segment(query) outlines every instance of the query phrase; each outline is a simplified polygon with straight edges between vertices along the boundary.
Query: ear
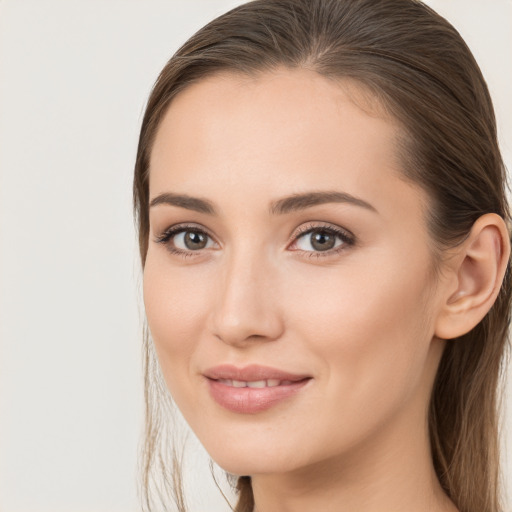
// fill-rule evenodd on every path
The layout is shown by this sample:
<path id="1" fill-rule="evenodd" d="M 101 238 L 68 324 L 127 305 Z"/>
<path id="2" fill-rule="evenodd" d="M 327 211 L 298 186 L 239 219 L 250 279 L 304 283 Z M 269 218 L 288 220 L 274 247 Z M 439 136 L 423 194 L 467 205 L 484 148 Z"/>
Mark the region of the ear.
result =
<path id="1" fill-rule="evenodd" d="M 446 292 L 442 300 L 441 309 L 436 320 L 435 336 L 442 339 L 452 339 L 464 335 L 479 323 L 491 308 L 497 297 L 504 277 L 510 255 L 510 237 L 506 223 L 501 217 L 495 214 L 485 214 L 475 222 L 467 239 L 459 246 L 454 249 L 455 254 L 448 263 L 450 277 Z"/>

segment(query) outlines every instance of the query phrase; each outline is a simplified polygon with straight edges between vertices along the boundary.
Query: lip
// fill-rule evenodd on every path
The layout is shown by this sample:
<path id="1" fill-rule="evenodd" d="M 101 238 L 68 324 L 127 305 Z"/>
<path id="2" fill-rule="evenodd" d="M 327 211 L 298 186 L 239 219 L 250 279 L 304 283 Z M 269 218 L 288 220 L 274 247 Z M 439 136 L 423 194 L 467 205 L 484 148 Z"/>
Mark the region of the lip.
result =
<path id="1" fill-rule="evenodd" d="M 206 370 L 203 374 L 207 381 L 211 397 L 221 406 L 229 411 L 241 414 L 254 414 L 265 411 L 287 399 L 292 397 L 304 388 L 312 379 L 311 375 L 291 373 L 275 368 L 257 365 L 251 365 L 241 368 L 230 365 L 221 365 Z M 221 381 L 235 380 L 240 381 L 259 381 L 268 379 L 273 380 L 285 381 L 285 384 L 269 387 L 259 388 L 241 387 L 233 387 Z"/>
<path id="2" fill-rule="evenodd" d="M 273 379 L 284 381 L 289 381 L 296 382 L 312 376 L 305 374 L 294 374 L 278 369 L 270 367 L 253 364 L 242 368 L 238 368 L 234 365 L 224 364 L 209 369 L 204 372 L 204 376 L 210 379 L 217 380 L 221 379 L 226 380 L 255 381 Z"/>

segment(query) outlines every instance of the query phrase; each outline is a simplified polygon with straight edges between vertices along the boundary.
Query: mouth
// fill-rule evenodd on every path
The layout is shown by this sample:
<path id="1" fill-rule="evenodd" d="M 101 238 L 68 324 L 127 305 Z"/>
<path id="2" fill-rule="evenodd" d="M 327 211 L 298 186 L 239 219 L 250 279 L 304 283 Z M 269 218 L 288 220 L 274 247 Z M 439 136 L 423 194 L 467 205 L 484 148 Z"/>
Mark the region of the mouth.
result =
<path id="1" fill-rule="evenodd" d="M 278 369 L 256 365 L 239 368 L 229 365 L 221 365 L 208 370 L 203 374 L 208 383 L 210 395 L 216 403 L 225 409 L 238 414 L 254 414 L 263 412 L 286 400 L 290 399 L 303 389 L 313 379 L 309 375 L 289 373 Z"/>
<path id="2" fill-rule="evenodd" d="M 311 378 L 311 376 L 306 374 L 297 374 L 271 367 L 253 364 L 240 368 L 227 364 L 223 364 L 209 369 L 204 372 L 204 376 L 210 379 L 220 381 L 226 381 L 248 383 L 261 383 L 255 387 L 271 387 L 279 385 L 279 383 L 295 382 L 300 381 L 306 378 Z M 265 386 L 261 386 L 262 381 L 266 383 Z M 237 387 L 246 387 L 241 385 Z"/>
<path id="3" fill-rule="evenodd" d="M 289 380 L 269 379 L 265 380 L 249 381 L 234 380 L 226 379 L 217 379 L 217 381 L 227 386 L 237 388 L 242 388 L 247 387 L 255 389 L 259 389 L 267 387 L 273 387 L 287 385 L 292 385 L 293 381 Z"/>

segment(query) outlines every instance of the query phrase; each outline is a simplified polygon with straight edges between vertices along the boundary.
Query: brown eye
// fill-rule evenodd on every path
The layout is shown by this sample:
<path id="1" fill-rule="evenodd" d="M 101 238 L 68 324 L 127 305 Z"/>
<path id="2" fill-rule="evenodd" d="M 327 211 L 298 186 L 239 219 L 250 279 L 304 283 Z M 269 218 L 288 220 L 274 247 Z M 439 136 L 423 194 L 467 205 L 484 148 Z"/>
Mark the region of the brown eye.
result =
<path id="1" fill-rule="evenodd" d="M 164 244 L 172 252 L 182 253 L 199 251 L 203 249 L 208 249 L 216 245 L 212 238 L 205 232 L 199 229 L 186 228 L 177 226 L 166 231 L 162 236 L 157 239 L 157 242 Z"/>
<path id="2" fill-rule="evenodd" d="M 310 244 L 315 250 L 322 251 L 328 250 L 334 248 L 336 241 L 336 237 L 329 233 L 325 231 L 318 231 L 310 234 Z"/>
<path id="3" fill-rule="evenodd" d="M 203 233 L 192 231 L 184 231 L 183 234 L 183 242 L 187 250 L 197 250 L 202 249 L 206 247 L 208 242 L 208 236 Z M 176 239 L 175 240 L 175 246 L 176 244 Z M 180 236 L 178 235 L 176 238 Z"/>
<path id="4" fill-rule="evenodd" d="M 307 251 L 322 252 L 330 250 L 340 246 L 345 242 L 339 234 L 332 230 L 321 228 L 317 228 L 304 233 L 297 239 L 296 246 L 299 250 Z"/>

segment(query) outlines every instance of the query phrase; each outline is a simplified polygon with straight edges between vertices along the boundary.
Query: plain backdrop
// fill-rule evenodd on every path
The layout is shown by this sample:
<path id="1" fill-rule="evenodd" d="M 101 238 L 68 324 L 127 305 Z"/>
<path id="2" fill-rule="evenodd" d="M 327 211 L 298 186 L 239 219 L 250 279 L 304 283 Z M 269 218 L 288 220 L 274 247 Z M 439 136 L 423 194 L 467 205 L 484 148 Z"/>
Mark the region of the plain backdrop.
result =
<path id="1" fill-rule="evenodd" d="M 138 510 L 136 460 L 142 424 L 141 319 L 140 276 L 131 210 L 131 180 L 139 128 L 145 101 L 157 74 L 174 51 L 201 25 L 242 1 L 230 0 L 0 0 L 0 512 L 129 512 Z M 460 30 L 482 67 L 495 102 L 503 151 L 510 169 L 512 158 L 512 2 L 508 0 L 431 0 L 431 4 Z M 191 499 L 191 512 L 229 510 L 204 467 L 205 455 L 198 448 L 190 455 L 195 492 Z M 503 451 L 505 466 L 505 488 L 512 505 L 512 389 L 510 383 L 506 397 L 507 412 Z"/>

